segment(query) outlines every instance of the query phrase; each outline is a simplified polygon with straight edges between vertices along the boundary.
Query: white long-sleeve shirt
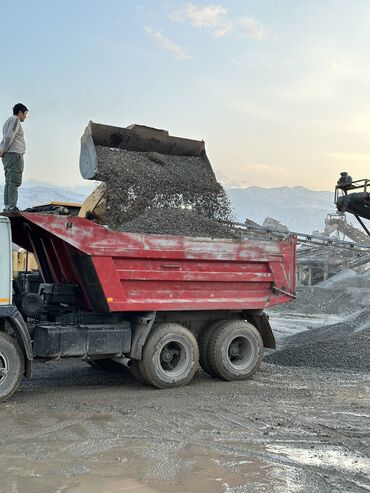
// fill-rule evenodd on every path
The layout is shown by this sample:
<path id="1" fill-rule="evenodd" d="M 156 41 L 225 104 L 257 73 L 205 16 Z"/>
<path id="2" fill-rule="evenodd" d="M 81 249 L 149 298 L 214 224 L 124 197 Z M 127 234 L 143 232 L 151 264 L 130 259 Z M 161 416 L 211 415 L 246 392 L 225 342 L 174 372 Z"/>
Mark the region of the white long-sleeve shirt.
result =
<path id="1" fill-rule="evenodd" d="M 17 116 L 14 115 L 7 119 L 3 127 L 3 138 L 0 144 L 0 152 L 9 152 L 21 154 L 23 155 L 26 150 L 26 146 L 25 142 L 24 133 L 21 123 Z"/>

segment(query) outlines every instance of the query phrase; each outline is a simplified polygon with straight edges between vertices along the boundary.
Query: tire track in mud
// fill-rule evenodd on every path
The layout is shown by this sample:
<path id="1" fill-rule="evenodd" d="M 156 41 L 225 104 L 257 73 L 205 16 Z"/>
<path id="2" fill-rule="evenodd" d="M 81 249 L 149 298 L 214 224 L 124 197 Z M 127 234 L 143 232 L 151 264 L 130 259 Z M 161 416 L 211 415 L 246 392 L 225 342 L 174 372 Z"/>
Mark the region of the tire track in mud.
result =
<path id="1" fill-rule="evenodd" d="M 36 368 L 37 378 L 30 387 L 27 381 L 15 397 L 0 408 L 0 441 L 3 445 L 0 457 L 0 473 L 9 493 L 15 480 L 19 492 L 35 493 L 65 490 L 90 478 L 117 478 L 125 475 L 147 484 L 156 490 L 167 493 L 175 488 L 180 493 L 192 491 L 231 493 L 249 491 L 252 486 L 273 493 L 300 491 L 312 493 L 358 492 L 368 480 L 362 464 L 369 454 L 365 445 L 368 431 L 365 427 L 370 413 L 367 388 L 370 382 L 370 376 L 287 368 L 264 365 L 252 381 L 227 383 L 218 381 L 199 373 L 191 384 L 184 388 L 159 391 L 139 386 L 127 377 L 110 375 L 79 364 L 67 368 L 56 364 L 46 371 L 43 367 Z M 343 470 L 340 463 L 344 457 L 352 470 Z M 325 464 L 325 454 L 332 454 L 331 464 Z M 54 381 L 61 385 L 53 391 Z"/>

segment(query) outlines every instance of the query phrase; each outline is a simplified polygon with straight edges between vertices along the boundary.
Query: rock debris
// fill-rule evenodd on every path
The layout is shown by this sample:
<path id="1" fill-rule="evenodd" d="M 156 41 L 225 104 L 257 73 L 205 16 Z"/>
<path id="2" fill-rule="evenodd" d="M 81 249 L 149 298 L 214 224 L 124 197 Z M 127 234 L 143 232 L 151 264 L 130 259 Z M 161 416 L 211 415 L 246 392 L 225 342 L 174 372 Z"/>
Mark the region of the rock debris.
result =
<path id="1" fill-rule="evenodd" d="M 337 369 L 364 372 L 370 371 L 370 327 L 369 290 L 365 288 L 337 288 L 306 287 L 298 289 L 297 300 L 287 306 L 282 306 L 272 312 L 282 313 L 284 309 L 309 318 L 315 315 L 334 314 L 340 318 L 340 322 L 323 324 L 317 327 L 306 330 L 302 330 L 284 339 L 282 349 L 266 357 L 267 362 L 285 366 Z"/>
<path id="2" fill-rule="evenodd" d="M 106 183 L 106 198 L 107 202 L 105 224 L 116 230 L 147 233 L 176 234 L 190 236 L 219 237 L 233 238 L 238 236 L 231 225 L 233 218 L 232 209 L 227 195 L 221 184 L 217 182 L 210 165 L 200 157 L 166 155 L 153 152 L 134 152 L 121 149 L 96 146 L 98 165 L 98 174 L 96 178 Z"/>

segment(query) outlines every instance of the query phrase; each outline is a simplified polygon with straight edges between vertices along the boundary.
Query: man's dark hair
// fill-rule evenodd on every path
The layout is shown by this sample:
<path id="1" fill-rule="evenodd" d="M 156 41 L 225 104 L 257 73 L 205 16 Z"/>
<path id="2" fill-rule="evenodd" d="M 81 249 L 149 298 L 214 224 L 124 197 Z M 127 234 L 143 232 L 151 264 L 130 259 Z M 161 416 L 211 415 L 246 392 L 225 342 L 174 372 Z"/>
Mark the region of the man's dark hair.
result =
<path id="1" fill-rule="evenodd" d="M 13 115 L 18 115 L 20 111 L 21 112 L 25 113 L 23 112 L 29 111 L 27 107 L 23 104 L 21 103 L 17 103 L 13 108 Z"/>

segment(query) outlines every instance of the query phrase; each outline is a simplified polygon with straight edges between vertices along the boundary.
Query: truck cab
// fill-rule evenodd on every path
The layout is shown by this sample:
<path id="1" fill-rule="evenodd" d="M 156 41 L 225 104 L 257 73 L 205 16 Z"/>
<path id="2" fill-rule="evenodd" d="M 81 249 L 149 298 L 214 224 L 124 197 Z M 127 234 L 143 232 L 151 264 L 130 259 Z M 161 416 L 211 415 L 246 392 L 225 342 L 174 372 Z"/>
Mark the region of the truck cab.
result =
<path id="1" fill-rule="evenodd" d="M 12 269 L 11 235 L 10 222 L 8 218 L 4 217 L 0 217 L 0 270 L 1 274 L 0 279 L 0 308 L 7 307 L 12 304 L 12 281 L 11 277 Z"/>
<path id="2" fill-rule="evenodd" d="M 12 241 L 10 221 L 7 217 L 0 216 L 0 401 L 4 400 L 11 396 L 17 389 L 24 375 L 30 375 L 33 357 L 31 341 L 27 326 L 18 310 L 13 304 L 12 271 Z"/>

